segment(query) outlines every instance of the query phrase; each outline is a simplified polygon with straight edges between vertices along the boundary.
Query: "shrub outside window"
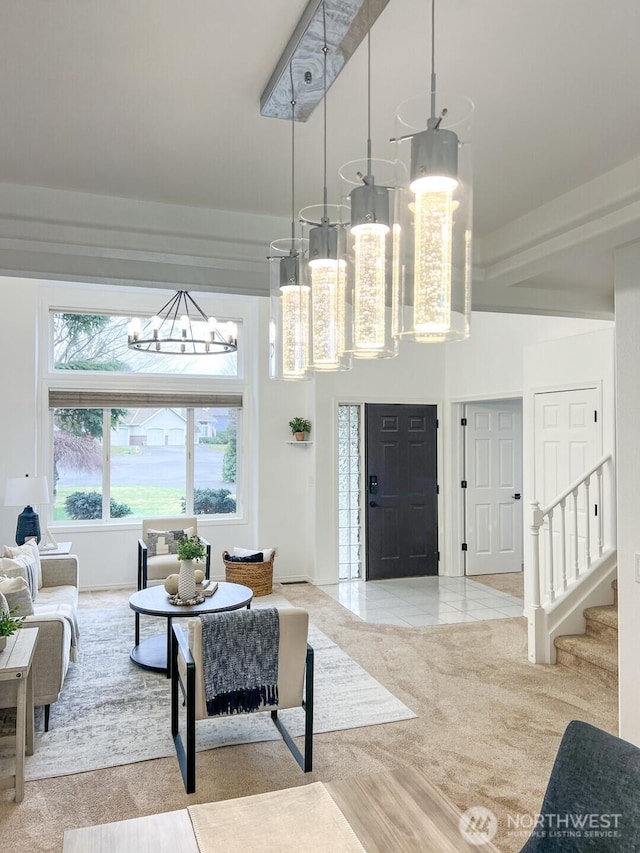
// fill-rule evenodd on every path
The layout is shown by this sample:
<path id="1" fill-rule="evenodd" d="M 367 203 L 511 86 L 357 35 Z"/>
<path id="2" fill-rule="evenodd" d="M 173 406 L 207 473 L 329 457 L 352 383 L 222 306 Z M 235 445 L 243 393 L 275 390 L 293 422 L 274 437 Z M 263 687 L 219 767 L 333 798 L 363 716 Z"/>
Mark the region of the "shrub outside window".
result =
<path id="1" fill-rule="evenodd" d="M 237 456 L 237 430 L 241 409 L 234 407 L 121 406 L 102 408 L 52 406 L 53 426 L 53 521 L 86 521 L 200 514 L 227 515 L 237 513 L 236 472 Z M 59 392 L 54 398 L 65 397 L 64 392 Z"/>

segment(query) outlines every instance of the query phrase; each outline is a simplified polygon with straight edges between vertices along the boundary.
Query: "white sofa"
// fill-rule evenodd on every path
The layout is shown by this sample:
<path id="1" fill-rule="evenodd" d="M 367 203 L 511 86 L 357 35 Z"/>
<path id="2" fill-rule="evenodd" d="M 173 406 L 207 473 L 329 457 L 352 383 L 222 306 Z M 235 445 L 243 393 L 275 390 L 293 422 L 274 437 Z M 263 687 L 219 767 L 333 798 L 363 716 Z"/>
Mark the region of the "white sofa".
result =
<path id="1" fill-rule="evenodd" d="M 34 705 L 45 707 L 45 732 L 49 727 L 50 705 L 58 700 L 62 690 L 69 663 L 77 658 L 79 637 L 77 627 L 78 585 L 78 558 L 74 555 L 47 558 L 44 554 L 41 558 L 42 583 L 33 602 L 34 613 L 25 618 L 24 626 L 40 628 L 33 664 Z M 0 686 L 0 707 L 11 707 L 12 695 Z"/>

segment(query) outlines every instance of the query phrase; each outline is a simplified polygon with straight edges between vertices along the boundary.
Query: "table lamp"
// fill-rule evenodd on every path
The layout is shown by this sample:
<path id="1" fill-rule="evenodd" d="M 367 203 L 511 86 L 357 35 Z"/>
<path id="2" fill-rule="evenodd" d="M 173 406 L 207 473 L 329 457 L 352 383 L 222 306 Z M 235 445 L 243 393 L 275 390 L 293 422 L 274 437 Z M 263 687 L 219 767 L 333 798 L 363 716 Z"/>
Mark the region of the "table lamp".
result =
<path id="1" fill-rule="evenodd" d="M 41 536 L 39 517 L 33 508 L 34 504 L 38 505 L 49 504 L 49 491 L 47 477 L 26 477 L 7 478 L 5 486 L 5 506 L 24 506 L 23 511 L 18 515 L 16 533 L 16 541 L 18 545 L 23 545 L 26 539 L 35 537 L 39 544 Z"/>

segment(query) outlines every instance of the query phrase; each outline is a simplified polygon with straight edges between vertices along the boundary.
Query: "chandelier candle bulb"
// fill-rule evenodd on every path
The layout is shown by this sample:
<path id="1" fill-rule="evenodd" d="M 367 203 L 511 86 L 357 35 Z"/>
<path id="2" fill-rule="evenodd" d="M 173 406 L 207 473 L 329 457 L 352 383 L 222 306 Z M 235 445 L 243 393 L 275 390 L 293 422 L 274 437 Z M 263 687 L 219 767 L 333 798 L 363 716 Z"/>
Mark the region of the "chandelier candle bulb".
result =
<path id="1" fill-rule="evenodd" d="M 224 336 L 215 319 L 207 316 L 187 291 L 177 291 L 173 297 L 154 315 L 145 324 L 143 329 L 140 318 L 133 318 L 128 325 L 128 344 L 129 348 L 151 353 L 199 355 L 206 354 L 219 354 L 237 351 L 237 333 L 235 324 L 227 322 L 224 326 Z"/>

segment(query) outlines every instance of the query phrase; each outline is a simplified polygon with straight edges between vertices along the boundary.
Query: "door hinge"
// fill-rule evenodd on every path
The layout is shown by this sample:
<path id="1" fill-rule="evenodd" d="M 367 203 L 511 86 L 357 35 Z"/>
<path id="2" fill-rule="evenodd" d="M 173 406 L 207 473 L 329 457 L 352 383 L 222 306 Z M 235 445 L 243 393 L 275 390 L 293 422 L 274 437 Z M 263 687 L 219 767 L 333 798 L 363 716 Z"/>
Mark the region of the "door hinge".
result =
<path id="1" fill-rule="evenodd" d="M 436 419 L 435 424 L 435 428 L 438 429 L 439 427 L 439 419 Z"/>
<path id="2" fill-rule="evenodd" d="M 436 485 L 436 494 L 439 494 L 439 485 Z"/>
<path id="3" fill-rule="evenodd" d="M 462 480 L 461 483 L 461 488 L 466 489 L 467 487 L 467 482 L 466 480 Z"/>
<path id="4" fill-rule="evenodd" d="M 466 427 L 468 423 L 467 419 L 468 418 L 464 417 L 462 418 L 461 419 L 461 426 Z"/>
<path id="5" fill-rule="evenodd" d="M 436 557 L 438 562 L 440 561 L 440 553 L 438 550 L 436 553 Z"/>
<path id="6" fill-rule="evenodd" d="M 464 552 L 466 552 L 468 549 L 467 543 L 462 543 L 461 550 Z"/>
<path id="7" fill-rule="evenodd" d="M 594 509 L 594 513 L 597 518 L 598 512 L 598 506 L 599 505 L 595 504 Z"/>
<path id="8" fill-rule="evenodd" d="M 597 410 L 594 410 L 594 422 L 597 422 L 598 420 L 598 414 Z"/>

